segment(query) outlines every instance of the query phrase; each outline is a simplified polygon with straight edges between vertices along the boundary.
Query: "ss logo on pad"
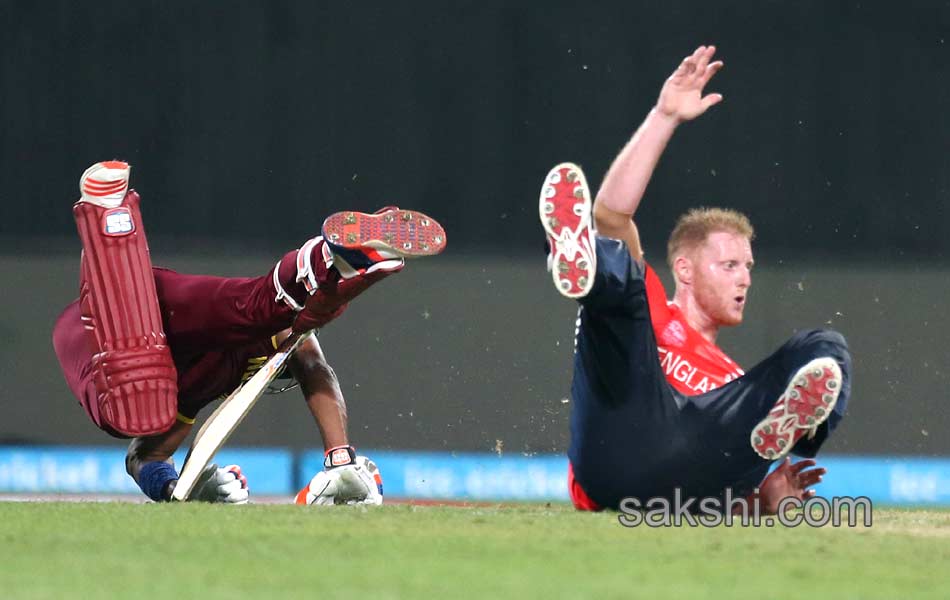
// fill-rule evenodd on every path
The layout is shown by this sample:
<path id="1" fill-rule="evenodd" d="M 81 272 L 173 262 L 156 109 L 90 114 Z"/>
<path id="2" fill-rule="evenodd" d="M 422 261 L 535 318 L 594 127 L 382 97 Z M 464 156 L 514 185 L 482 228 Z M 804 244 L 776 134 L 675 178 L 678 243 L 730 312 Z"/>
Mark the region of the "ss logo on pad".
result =
<path id="1" fill-rule="evenodd" d="M 134 231 L 135 227 L 130 213 L 127 208 L 121 207 L 106 212 L 103 216 L 103 234 L 110 236 L 120 236 L 128 234 Z"/>

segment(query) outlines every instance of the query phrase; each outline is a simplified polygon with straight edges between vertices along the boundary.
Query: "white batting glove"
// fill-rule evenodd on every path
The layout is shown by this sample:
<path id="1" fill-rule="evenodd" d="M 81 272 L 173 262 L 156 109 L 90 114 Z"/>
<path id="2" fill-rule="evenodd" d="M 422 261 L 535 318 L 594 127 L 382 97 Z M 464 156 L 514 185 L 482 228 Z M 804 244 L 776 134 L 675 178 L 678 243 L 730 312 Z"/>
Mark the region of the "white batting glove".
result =
<path id="1" fill-rule="evenodd" d="M 355 456 L 355 450 L 348 446 L 329 450 L 325 462 L 325 470 L 316 474 L 305 488 L 298 492 L 295 503 L 323 506 L 349 504 L 381 505 L 383 501 L 381 476 L 375 464 L 365 456 Z"/>
<path id="2" fill-rule="evenodd" d="M 190 496 L 190 500 L 215 503 L 238 504 L 247 504 L 249 497 L 249 492 L 246 478 L 238 465 L 229 465 L 223 468 L 219 468 L 214 463 L 208 465 L 199 477 L 194 489 Z"/>

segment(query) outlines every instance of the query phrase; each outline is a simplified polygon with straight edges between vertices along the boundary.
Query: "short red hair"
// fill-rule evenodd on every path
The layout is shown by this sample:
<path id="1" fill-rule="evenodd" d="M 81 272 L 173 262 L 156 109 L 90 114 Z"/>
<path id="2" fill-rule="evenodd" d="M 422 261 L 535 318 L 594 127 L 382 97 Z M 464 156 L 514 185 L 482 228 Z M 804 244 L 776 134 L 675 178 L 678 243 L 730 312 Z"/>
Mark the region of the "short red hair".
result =
<path id="1" fill-rule="evenodd" d="M 755 235 L 753 226 L 746 215 L 731 209 L 701 207 L 692 209 L 679 218 L 669 238 L 667 246 L 667 262 L 671 267 L 676 256 L 686 251 L 692 250 L 703 244 L 711 233 L 718 232 L 725 232 L 737 234 L 747 238 L 752 241 Z"/>

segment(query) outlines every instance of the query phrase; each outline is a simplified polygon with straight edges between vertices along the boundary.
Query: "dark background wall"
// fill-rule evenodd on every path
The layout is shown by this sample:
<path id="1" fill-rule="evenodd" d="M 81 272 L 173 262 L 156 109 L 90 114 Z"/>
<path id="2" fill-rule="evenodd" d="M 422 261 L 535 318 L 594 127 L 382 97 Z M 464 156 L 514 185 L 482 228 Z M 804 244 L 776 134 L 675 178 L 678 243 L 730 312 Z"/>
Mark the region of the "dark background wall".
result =
<path id="1" fill-rule="evenodd" d="M 638 218 L 649 254 L 659 264 L 666 235 L 680 211 L 697 204 L 729 205 L 749 213 L 758 229 L 756 279 L 746 326 L 723 335 L 722 345 L 748 367 L 796 329 L 830 323 L 852 341 L 857 371 L 853 415 L 832 448 L 846 452 L 950 453 L 945 389 L 950 325 L 942 314 L 948 290 L 948 142 L 950 3 L 927 2 L 528 3 L 524 2 L 305 3 L 59 2 L 0 4 L 0 438 L 76 442 L 108 441 L 87 424 L 62 383 L 48 341 L 53 317 L 75 293 L 78 243 L 69 209 L 85 166 L 113 156 L 131 161 L 157 264 L 226 275 L 262 273 L 278 254 L 314 234 L 326 213 L 343 208 L 372 209 L 391 202 L 418 208 L 438 217 L 449 230 L 450 248 L 442 258 L 415 266 L 363 300 L 322 336 L 349 398 L 355 441 L 376 447 L 490 449 L 500 440 L 512 451 L 564 450 L 573 310 L 550 290 L 539 252 L 536 200 L 542 176 L 557 161 L 581 162 L 595 188 L 612 158 L 650 108 L 663 80 L 683 56 L 702 43 L 716 43 L 726 66 L 709 87 L 726 101 L 678 133 L 660 164 Z M 297 397 L 262 404 L 236 438 L 237 443 L 317 444 L 312 425 Z M 356 359 L 369 355 L 378 367 L 372 372 Z"/>

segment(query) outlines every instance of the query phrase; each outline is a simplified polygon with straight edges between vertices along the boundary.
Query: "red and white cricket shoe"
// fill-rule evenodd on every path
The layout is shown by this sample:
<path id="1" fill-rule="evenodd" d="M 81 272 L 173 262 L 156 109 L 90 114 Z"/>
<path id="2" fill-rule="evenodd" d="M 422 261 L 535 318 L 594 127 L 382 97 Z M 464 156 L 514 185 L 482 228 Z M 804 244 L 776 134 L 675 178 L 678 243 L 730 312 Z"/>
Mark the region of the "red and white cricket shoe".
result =
<path id="1" fill-rule="evenodd" d="M 81 177 L 80 182 L 81 199 L 100 206 L 111 208 L 119 206 L 124 198 L 128 189 L 130 173 L 130 164 L 120 161 L 106 161 L 94 164 L 85 171 Z"/>
<path id="2" fill-rule="evenodd" d="M 562 163 L 551 169 L 545 179 L 539 199 L 539 213 L 542 225 L 547 234 L 550 248 L 549 266 L 555 286 L 562 295 L 569 298 L 584 297 L 592 288 L 596 271 L 595 235 L 592 225 L 592 203 L 586 179 L 580 167 L 571 163 Z"/>
<path id="3" fill-rule="evenodd" d="M 806 435 L 813 435 L 817 429 L 830 415 L 837 401 L 842 382 L 842 374 L 839 366 L 833 358 L 823 357 L 813 360 L 796 372 L 785 391 L 767 416 L 751 431 L 751 444 L 756 453 L 766 460 L 778 460 L 785 457 L 799 440 Z"/>
<path id="4" fill-rule="evenodd" d="M 445 249 L 447 240 L 444 228 L 434 219 L 420 212 L 388 206 L 372 214 L 350 211 L 339 212 L 331 215 L 325 220 L 322 229 L 323 237 L 335 255 L 341 257 L 351 266 L 358 270 L 367 268 L 374 263 L 392 259 L 415 258 L 439 254 Z"/>

